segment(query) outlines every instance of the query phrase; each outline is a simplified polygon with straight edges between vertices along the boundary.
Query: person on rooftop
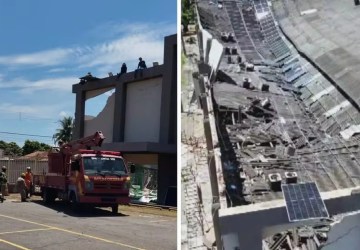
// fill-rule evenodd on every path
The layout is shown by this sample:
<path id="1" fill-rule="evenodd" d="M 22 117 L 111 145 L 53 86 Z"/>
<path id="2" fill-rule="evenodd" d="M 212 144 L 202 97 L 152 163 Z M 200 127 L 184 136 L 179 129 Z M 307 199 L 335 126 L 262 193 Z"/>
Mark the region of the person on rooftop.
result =
<path id="1" fill-rule="evenodd" d="M 140 77 L 142 77 L 143 73 L 142 74 L 142 69 L 146 69 L 147 67 L 145 61 L 140 57 L 139 56 L 139 61 L 137 69 L 135 71 L 135 78 L 137 78 L 138 70 L 140 73 Z"/>
<path id="2" fill-rule="evenodd" d="M 118 74 L 117 75 L 117 80 L 122 74 L 126 74 L 127 72 L 127 66 L 124 62 L 121 67 L 120 73 Z"/>
<path id="3" fill-rule="evenodd" d="M 121 68 L 120 75 L 123 74 L 127 73 L 127 67 L 125 63 L 123 63 Z"/>
<path id="4" fill-rule="evenodd" d="M 139 58 L 138 69 L 146 69 L 147 67 L 145 62 L 141 57 Z"/>

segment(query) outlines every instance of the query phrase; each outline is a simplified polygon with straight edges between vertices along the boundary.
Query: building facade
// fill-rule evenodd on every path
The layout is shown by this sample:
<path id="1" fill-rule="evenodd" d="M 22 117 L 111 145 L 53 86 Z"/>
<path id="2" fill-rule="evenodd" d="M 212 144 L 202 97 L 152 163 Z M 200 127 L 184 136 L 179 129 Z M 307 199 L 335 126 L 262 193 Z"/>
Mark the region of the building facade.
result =
<path id="1" fill-rule="evenodd" d="M 157 169 L 157 204 L 176 206 L 177 166 L 177 41 L 177 34 L 165 37 L 164 42 L 164 63 L 137 72 L 131 72 L 124 74 L 119 77 L 115 76 L 92 80 L 82 84 L 73 84 L 73 91 L 76 95 L 75 126 L 72 139 L 76 139 L 91 135 L 96 131 L 102 131 L 106 138 L 101 149 L 122 152 L 127 160 L 137 165 L 146 166 Z M 90 119 L 85 119 L 85 101 L 107 92 L 112 89 L 116 90 L 108 99 L 104 108 L 97 116 Z"/>

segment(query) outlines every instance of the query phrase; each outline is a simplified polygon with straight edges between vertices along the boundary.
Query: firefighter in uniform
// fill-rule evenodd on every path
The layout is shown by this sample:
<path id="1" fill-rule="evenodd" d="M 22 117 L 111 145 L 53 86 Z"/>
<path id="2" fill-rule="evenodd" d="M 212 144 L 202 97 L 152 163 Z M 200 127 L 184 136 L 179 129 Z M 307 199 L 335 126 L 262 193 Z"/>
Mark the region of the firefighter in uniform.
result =
<path id="1" fill-rule="evenodd" d="M 33 176 L 32 175 L 31 168 L 29 167 L 27 167 L 25 175 L 25 182 L 27 190 L 26 195 L 27 198 L 32 195 Z"/>
<path id="2" fill-rule="evenodd" d="M 5 200 L 6 191 L 7 189 L 7 181 L 8 183 L 6 172 L 7 168 L 4 166 L 2 166 L 2 172 L 0 174 L 0 182 L 1 190 L 2 200 Z"/>

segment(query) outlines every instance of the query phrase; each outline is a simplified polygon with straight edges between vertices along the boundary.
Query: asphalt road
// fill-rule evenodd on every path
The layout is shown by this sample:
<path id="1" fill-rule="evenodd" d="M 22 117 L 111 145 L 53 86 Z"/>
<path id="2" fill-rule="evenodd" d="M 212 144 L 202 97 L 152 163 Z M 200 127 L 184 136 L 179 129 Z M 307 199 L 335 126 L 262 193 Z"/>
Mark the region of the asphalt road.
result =
<path id="1" fill-rule="evenodd" d="M 44 206 L 41 201 L 37 201 L 22 203 L 11 198 L 0 204 L 0 250 L 28 249 L 45 250 L 59 249 L 63 250 L 70 249 L 96 250 L 131 249 L 165 249 L 167 250 L 176 249 L 176 212 L 172 215 L 168 213 L 164 216 L 157 213 L 146 213 L 143 208 L 139 211 L 135 208 L 128 209 L 120 207 L 118 215 L 113 215 L 110 210 L 98 209 L 93 209 L 85 212 L 75 213 L 70 210 L 64 203 L 58 202 L 51 206 Z"/>

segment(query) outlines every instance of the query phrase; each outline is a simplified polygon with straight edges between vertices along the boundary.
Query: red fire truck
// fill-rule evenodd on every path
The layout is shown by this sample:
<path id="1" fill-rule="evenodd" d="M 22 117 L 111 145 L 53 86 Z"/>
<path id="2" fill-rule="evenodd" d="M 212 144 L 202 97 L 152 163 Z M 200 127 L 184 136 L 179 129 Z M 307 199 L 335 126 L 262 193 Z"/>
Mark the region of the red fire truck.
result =
<path id="1" fill-rule="evenodd" d="M 92 150 L 91 147 L 101 147 L 102 143 L 105 138 L 102 132 L 98 131 L 94 135 L 64 144 L 57 148 L 52 149 L 48 154 L 48 173 L 34 175 L 34 192 L 41 195 L 45 203 L 49 203 L 54 202 L 56 198 L 69 202 L 74 209 L 78 209 L 83 204 L 90 205 L 94 207 L 111 207 L 113 213 L 118 213 L 118 204 L 128 204 L 130 201 L 129 195 L 130 181 L 130 173 L 134 171 L 134 165 L 130 165 L 130 171 L 120 152 Z"/>

